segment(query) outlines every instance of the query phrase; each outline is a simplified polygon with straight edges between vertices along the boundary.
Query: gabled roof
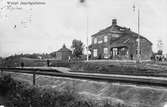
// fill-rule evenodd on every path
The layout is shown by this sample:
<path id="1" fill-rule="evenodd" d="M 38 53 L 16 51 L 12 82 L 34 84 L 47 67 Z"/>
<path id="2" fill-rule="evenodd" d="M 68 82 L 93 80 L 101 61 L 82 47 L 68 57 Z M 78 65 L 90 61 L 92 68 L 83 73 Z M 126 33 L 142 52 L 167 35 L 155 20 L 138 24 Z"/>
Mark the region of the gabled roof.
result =
<path id="1" fill-rule="evenodd" d="M 64 44 L 63 47 L 56 52 L 72 52 L 70 49 L 66 48 L 66 46 Z"/>
<path id="2" fill-rule="evenodd" d="M 119 26 L 116 24 L 112 24 L 112 25 L 102 30 L 101 30 L 93 35 L 92 36 L 92 37 L 96 37 L 96 36 L 108 33 L 120 33 L 124 35 L 129 35 L 135 38 L 138 38 L 138 33 L 136 33 L 130 30 L 130 28 L 123 27 Z M 145 39 L 152 45 L 151 41 L 150 41 L 146 38 L 144 36 L 140 35 L 141 38 Z M 120 36 L 120 37 L 115 40 L 122 38 L 121 37 L 123 36 Z"/>
<path id="3" fill-rule="evenodd" d="M 139 34 L 132 31 L 130 31 L 129 34 L 130 35 L 137 39 Z M 140 34 L 140 38 L 147 40 L 152 46 L 152 42 L 145 37 L 141 35 Z"/>
<path id="4" fill-rule="evenodd" d="M 109 33 L 123 33 L 131 31 L 130 30 L 130 28 L 123 27 L 116 25 L 112 25 L 108 27 L 102 30 L 101 30 L 93 35 L 92 36 L 92 37 L 95 36 L 102 34 Z"/>
<path id="5" fill-rule="evenodd" d="M 128 46 L 129 43 L 131 43 L 131 39 L 134 38 L 135 41 L 138 37 L 138 36 L 133 34 L 133 33 L 131 34 L 126 34 L 123 36 L 121 36 L 115 40 L 111 42 L 111 47 L 123 47 L 126 46 L 124 47 Z M 140 36 L 141 38 L 146 39 L 152 46 L 152 43 L 144 37 L 142 36 Z M 121 39 L 124 38 L 125 38 L 126 36 L 126 39 Z"/>

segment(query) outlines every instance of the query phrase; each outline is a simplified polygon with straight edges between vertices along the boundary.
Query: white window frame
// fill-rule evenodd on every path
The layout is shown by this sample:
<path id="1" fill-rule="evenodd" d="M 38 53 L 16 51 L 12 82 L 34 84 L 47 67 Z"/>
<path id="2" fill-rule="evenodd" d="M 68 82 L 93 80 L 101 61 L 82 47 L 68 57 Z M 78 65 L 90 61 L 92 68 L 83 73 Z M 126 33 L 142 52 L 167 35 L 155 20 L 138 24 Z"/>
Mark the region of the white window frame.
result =
<path id="1" fill-rule="evenodd" d="M 104 42 L 107 42 L 108 40 L 108 36 L 104 36 Z"/>
<path id="2" fill-rule="evenodd" d="M 94 44 L 97 44 L 97 38 L 94 38 L 94 42 L 93 40 Z"/>
<path id="3" fill-rule="evenodd" d="M 108 48 L 104 48 L 104 50 L 103 48 L 104 54 L 108 54 Z"/>
<path id="4" fill-rule="evenodd" d="M 112 37 L 117 38 L 121 36 L 118 34 L 112 34 Z"/>
<path id="5" fill-rule="evenodd" d="M 108 48 L 103 48 L 104 56 L 104 58 L 108 58 Z"/>
<path id="6" fill-rule="evenodd" d="M 118 53 L 118 49 L 117 48 L 113 48 L 113 56 L 116 56 Z"/>
<path id="7" fill-rule="evenodd" d="M 99 40 L 98 43 L 99 44 L 103 43 L 103 41 L 101 40 Z"/>
<path id="8" fill-rule="evenodd" d="M 96 57 L 97 57 L 97 54 L 98 50 L 97 49 L 93 49 L 93 56 Z"/>

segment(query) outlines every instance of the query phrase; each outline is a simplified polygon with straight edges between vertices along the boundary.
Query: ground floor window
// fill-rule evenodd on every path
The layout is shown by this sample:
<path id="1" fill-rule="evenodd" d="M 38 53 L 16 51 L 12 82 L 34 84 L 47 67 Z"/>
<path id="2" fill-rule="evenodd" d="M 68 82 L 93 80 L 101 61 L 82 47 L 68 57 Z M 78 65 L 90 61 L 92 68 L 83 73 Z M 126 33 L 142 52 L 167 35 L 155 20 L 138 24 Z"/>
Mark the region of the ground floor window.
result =
<path id="1" fill-rule="evenodd" d="M 108 48 L 104 48 L 103 52 L 104 50 L 104 58 L 108 58 Z"/>
<path id="2" fill-rule="evenodd" d="M 120 49 L 120 55 L 128 55 L 128 51 L 127 48 L 124 47 Z"/>
<path id="3" fill-rule="evenodd" d="M 126 47 L 120 47 L 116 48 L 112 48 L 111 51 L 111 55 L 112 59 L 114 57 L 127 57 L 128 55 L 128 48 Z"/>
<path id="4" fill-rule="evenodd" d="M 93 56 L 96 57 L 97 57 L 97 49 L 94 49 L 93 52 Z"/>
<path id="5" fill-rule="evenodd" d="M 104 54 L 108 54 L 108 48 L 104 48 Z"/>
<path id="6" fill-rule="evenodd" d="M 117 48 L 113 48 L 113 56 L 116 56 L 118 52 L 118 49 Z"/>

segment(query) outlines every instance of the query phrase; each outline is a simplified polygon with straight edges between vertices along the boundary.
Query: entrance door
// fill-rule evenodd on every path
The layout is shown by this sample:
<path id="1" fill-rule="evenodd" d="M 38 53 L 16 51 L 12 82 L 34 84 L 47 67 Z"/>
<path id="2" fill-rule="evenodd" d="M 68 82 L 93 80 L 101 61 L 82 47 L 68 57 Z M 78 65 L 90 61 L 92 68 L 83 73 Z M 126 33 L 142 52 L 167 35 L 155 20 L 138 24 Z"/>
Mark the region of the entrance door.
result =
<path id="1" fill-rule="evenodd" d="M 110 58 L 112 59 L 116 57 L 118 53 L 118 49 L 116 48 L 112 48 L 111 50 L 111 54 Z"/>
<path id="2" fill-rule="evenodd" d="M 118 49 L 117 48 L 113 48 L 113 57 L 115 57 L 117 55 L 118 51 Z"/>

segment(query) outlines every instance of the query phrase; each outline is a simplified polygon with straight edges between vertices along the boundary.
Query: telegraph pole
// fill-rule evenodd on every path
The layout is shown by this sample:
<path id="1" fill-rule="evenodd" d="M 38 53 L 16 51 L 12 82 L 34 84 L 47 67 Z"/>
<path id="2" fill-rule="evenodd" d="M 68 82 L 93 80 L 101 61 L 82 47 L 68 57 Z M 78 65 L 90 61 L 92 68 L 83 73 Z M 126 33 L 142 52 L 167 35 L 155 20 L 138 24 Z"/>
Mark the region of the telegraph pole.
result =
<path id="1" fill-rule="evenodd" d="M 141 59 L 141 55 L 140 42 L 140 9 L 138 7 L 138 36 L 137 45 L 138 43 L 137 48 L 137 61 L 136 59 L 137 63 L 139 63 Z"/>
<path id="2" fill-rule="evenodd" d="M 87 49 L 86 47 L 87 55 L 87 62 L 89 60 L 89 56 L 88 51 L 89 51 L 88 46 L 88 5 L 86 8 L 86 37 L 87 47 L 86 45 Z"/>
<path id="3" fill-rule="evenodd" d="M 138 35 L 137 40 L 137 54 L 136 63 L 140 63 L 141 59 L 141 51 L 140 47 L 141 49 L 140 42 L 140 9 L 138 6 L 137 15 L 137 34 L 138 32 L 137 37 Z M 133 9 L 135 12 L 135 5 L 133 5 Z"/>
<path id="4" fill-rule="evenodd" d="M 88 47 L 88 3 L 87 5 L 86 0 L 79 0 L 80 4 L 82 4 L 83 7 L 85 7 L 85 11 L 86 21 L 86 55 L 87 53 L 86 57 L 87 55 L 86 59 L 88 61 L 89 60 L 89 56 L 88 51 L 89 50 Z"/>

